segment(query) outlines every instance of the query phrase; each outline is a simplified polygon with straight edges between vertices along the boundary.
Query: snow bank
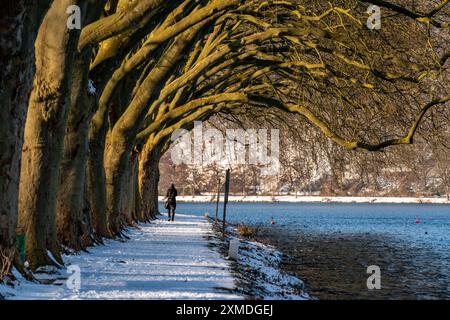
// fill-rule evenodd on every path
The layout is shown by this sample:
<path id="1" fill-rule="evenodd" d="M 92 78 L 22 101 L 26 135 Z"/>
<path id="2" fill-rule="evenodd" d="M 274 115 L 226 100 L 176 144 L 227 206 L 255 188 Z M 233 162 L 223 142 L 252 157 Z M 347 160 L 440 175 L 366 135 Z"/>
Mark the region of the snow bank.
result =
<path id="1" fill-rule="evenodd" d="M 275 300 L 308 300 L 312 299 L 305 291 L 304 283 L 297 277 L 281 270 L 281 266 L 282 260 L 288 258 L 284 254 L 272 246 L 263 244 L 256 241 L 245 239 L 239 236 L 235 226 L 229 225 L 226 229 L 227 241 L 222 241 L 219 235 L 220 231 L 218 228 L 215 239 L 211 240 L 213 244 L 221 246 L 224 254 L 228 253 L 228 243 L 233 240 L 239 240 L 238 258 L 232 265 L 237 281 L 237 285 L 240 291 L 248 298 L 252 299 Z"/>
<path id="2" fill-rule="evenodd" d="M 265 202 L 270 203 L 275 202 L 298 203 L 396 203 L 400 204 L 409 203 L 418 203 L 441 204 L 450 204 L 450 200 L 445 197 L 436 197 L 432 198 L 422 197 L 334 197 L 312 196 L 298 196 L 298 197 L 287 195 L 282 195 L 280 196 L 229 196 L 229 202 Z M 183 202 L 197 202 L 199 203 L 215 201 L 215 195 L 202 195 L 198 196 L 178 196 L 176 201 Z M 159 201 L 163 201 L 163 197 L 159 197 Z M 222 195 L 220 199 L 224 199 Z"/>
<path id="3" fill-rule="evenodd" d="M 272 246 L 268 246 L 254 241 L 243 241 L 240 247 L 240 252 L 238 262 L 243 269 L 246 278 L 251 280 L 254 286 L 252 290 L 254 295 L 258 298 L 269 300 L 306 300 L 311 299 L 308 294 L 304 291 L 304 284 L 301 280 L 294 276 L 286 273 L 280 270 L 280 265 L 282 261 L 283 254 Z"/>

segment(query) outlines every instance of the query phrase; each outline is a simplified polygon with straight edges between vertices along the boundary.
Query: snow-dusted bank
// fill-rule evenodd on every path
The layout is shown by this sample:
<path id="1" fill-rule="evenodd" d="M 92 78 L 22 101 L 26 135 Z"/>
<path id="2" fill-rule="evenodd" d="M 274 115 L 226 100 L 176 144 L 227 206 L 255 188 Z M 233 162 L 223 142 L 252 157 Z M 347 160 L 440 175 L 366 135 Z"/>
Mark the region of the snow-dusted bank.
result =
<path id="1" fill-rule="evenodd" d="M 283 255 L 281 252 L 272 246 L 263 244 L 256 241 L 241 239 L 238 258 L 236 267 L 239 271 L 238 277 L 241 283 L 247 283 L 248 295 L 253 298 L 268 300 L 310 300 L 311 298 L 305 290 L 304 282 L 296 277 L 281 270 L 281 266 Z M 228 228 L 229 232 L 237 236 L 237 234 L 234 228 Z"/>
<path id="2" fill-rule="evenodd" d="M 447 204 L 450 204 L 450 200 L 446 197 L 335 197 L 313 196 L 280 195 L 282 196 L 229 196 L 229 202 L 259 202 L 272 203 L 276 202 L 295 203 L 396 203 L 400 204 L 411 203 Z M 176 201 L 183 202 L 197 202 L 199 203 L 215 201 L 216 197 L 215 195 L 198 195 L 196 196 L 178 196 Z M 159 197 L 160 202 L 165 198 Z"/>
<path id="3" fill-rule="evenodd" d="M 141 224 L 138 228 L 129 230 L 127 236 L 131 239 L 124 241 L 107 240 L 104 246 L 91 247 L 88 253 L 64 257 L 67 266 L 78 266 L 81 271 L 80 291 L 69 290 L 65 280 L 60 280 L 51 285 L 28 282 L 16 273 L 18 279 L 14 288 L 0 284 L 0 294 L 9 299 L 240 299 L 244 297 L 235 292 L 235 280 L 230 271 L 229 261 L 225 260 L 219 253 L 208 247 L 208 243 L 205 237 L 211 230 L 211 225 L 204 217 L 178 214 L 175 222 L 169 222 L 162 219 L 146 224 Z M 58 277 L 67 277 L 65 270 Z M 46 277 L 57 277 L 57 273 Z"/>

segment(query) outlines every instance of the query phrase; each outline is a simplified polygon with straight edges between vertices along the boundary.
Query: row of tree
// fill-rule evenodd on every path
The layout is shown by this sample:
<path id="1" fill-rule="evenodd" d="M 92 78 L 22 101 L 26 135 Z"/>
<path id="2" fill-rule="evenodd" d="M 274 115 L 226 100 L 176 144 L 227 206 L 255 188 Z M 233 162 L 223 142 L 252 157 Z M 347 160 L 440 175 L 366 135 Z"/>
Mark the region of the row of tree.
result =
<path id="1" fill-rule="evenodd" d="M 125 226 L 154 218 L 157 211 L 158 162 L 171 143 L 171 134 L 178 128 L 191 129 L 194 120 L 204 120 L 218 113 L 237 113 L 252 110 L 263 118 L 271 108 L 290 113 L 296 119 L 303 118 L 323 132 L 331 140 L 348 149 L 380 150 L 390 145 L 410 144 L 419 125 L 428 110 L 449 100 L 447 61 L 449 56 L 448 1 L 415 1 L 351 0 L 330 2 L 319 0 L 130 0 L 16 0 L 3 2 L 0 27 L 0 57 L 1 79 L 0 104 L 0 276 L 7 274 L 13 263 L 21 270 L 26 259 L 31 269 L 62 262 L 61 253 L 67 250 L 80 250 L 106 237 L 118 237 Z M 369 28 L 367 9 L 371 4 L 383 9 L 381 30 Z M 402 121 L 402 131 L 385 132 L 381 121 L 368 122 L 381 114 Z M 25 253 L 18 252 L 16 242 L 17 236 L 25 236 Z"/>

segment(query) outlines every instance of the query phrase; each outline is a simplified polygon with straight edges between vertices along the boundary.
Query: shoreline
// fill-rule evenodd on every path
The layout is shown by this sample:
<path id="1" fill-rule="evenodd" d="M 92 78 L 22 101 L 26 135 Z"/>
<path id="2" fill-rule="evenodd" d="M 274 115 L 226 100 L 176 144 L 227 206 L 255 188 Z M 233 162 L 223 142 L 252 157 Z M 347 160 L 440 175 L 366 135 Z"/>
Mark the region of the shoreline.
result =
<path id="1" fill-rule="evenodd" d="M 222 237 L 222 231 L 220 226 L 215 224 L 213 219 L 209 216 L 205 216 L 211 226 L 212 233 L 208 239 L 212 247 L 216 250 L 226 259 L 230 262 L 230 266 L 234 277 L 237 291 L 245 296 L 244 300 L 314 300 L 305 289 L 305 284 L 298 276 L 285 270 L 282 265 L 286 255 L 279 250 L 274 246 L 268 245 L 258 241 L 255 237 L 247 237 L 240 235 L 235 224 L 227 223 L 225 234 L 225 238 Z M 238 240 L 239 244 L 237 251 L 237 259 L 231 259 L 228 257 L 229 251 L 229 243 L 232 239 Z"/>
<path id="2" fill-rule="evenodd" d="M 334 197 L 320 196 L 300 196 L 283 195 L 279 196 L 229 196 L 228 202 L 257 203 L 363 203 L 386 204 L 450 204 L 450 200 L 446 197 L 344 197 L 338 196 Z M 197 196 L 177 196 L 177 202 L 186 203 L 201 203 L 216 202 L 216 195 L 199 195 Z M 164 200 L 164 196 L 159 196 L 158 199 L 160 202 Z M 219 200 L 223 201 L 223 194 Z"/>

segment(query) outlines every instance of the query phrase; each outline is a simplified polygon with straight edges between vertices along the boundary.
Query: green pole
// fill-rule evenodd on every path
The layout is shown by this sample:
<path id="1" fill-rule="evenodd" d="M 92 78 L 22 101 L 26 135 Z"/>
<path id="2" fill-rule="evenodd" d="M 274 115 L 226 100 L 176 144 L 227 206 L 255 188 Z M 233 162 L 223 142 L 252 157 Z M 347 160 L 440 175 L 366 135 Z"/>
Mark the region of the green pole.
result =
<path id="1" fill-rule="evenodd" d="M 26 239 L 26 235 L 24 234 L 18 234 L 16 237 L 17 243 L 17 247 L 19 254 L 21 262 L 22 263 L 26 262 L 25 261 Z"/>

